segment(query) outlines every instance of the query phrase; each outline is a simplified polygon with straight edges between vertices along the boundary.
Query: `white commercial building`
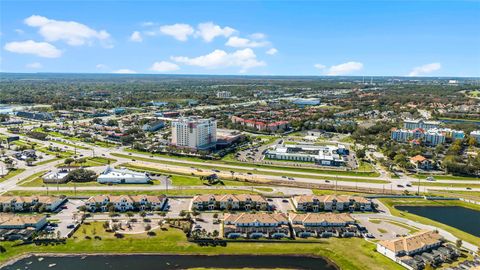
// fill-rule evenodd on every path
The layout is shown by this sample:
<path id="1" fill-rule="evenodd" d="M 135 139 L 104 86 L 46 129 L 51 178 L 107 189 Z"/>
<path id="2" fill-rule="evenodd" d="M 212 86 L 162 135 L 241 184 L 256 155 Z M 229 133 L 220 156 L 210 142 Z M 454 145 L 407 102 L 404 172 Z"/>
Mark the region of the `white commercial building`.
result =
<path id="1" fill-rule="evenodd" d="M 207 149 L 215 147 L 217 139 L 216 136 L 217 122 L 213 119 L 201 119 L 197 117 L 183 117 L 185 118 L 180 118 L 172 122 L 172 137 L 171 144 L 178 147 L 183 147 L 193 149 Z"/>
<path id="2" fill-rule="evenodd" d="M 114 169 L 109 166 L 106 170 L 99 175 L 96 181 L 100 183 L 127 184 L 142 184 L 149 183 L 152 179 L 145 173 L 131 171 L 124 168 L 120 169 Z"/>
<path id="3" fill-rule="evenodd" d="M 285 144 L 283 145 L 277 145 L 272 149 L 267 150 L 265 157 L 269 159 L 284 160 L 298 161 L 309 162 L 313 162 L 320 165 L 327 166 L 342 166 L 346 165 L 346 160 L 342 157 L 349 154 L 349 151 L 342 145 L 335 146 L 329 145 L 324 146 L 320 145 L 306 144 L 299 145 Z"/>

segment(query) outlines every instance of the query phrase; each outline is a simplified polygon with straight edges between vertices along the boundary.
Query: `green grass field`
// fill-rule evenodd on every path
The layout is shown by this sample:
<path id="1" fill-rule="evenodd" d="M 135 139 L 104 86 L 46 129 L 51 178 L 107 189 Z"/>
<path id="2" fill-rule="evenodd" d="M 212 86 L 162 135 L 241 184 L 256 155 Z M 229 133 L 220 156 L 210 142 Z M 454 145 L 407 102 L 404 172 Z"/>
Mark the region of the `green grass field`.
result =
<path id="1" fill-rule="evenodd" d="M 6 181 L 7 180 L 25 171 L 25 169 L 13 169 L 15 170 L 10 170 L 7 174 L 1 177 L 0 178 L 0 182 Z"/>
<path id="2" fill-rule="evenodd" d="M 112 233 L 105 232 L 101 223 L 83 224 L 75 233 L 72 238 L 67 240 L 66 244 L 45 246 L 23 245 L 14 247 L 12 242 L 1 243 L 7 251 L 0 254 L 0 262 L 4 262 L 15 256 L 29 252 L 46 253 L 149 253 L 176 254 L 201 254 L 208 255 L 231 254 L 279 255 L 286 254 L 323 256 L 333 261 L 342 269 L 357 270 L 374 270 L 378 269 L 391 270 L 403 269 L 398 265 L 375 251 L 375 245 L 359 238 L 332 238 L 319 241 L 315 243 L 304 243 L 293 241 L 289 243 L 229 243 L 224 247 L 201 247 L 196 244 L 188 242 L 183 232 L 177 229 L 169 228 L 165 231 L 159 229 L 155 230 L 156 235 L 150 237 L 145 234 L 126 235 L 121 239 L 116 239 Z M 86 240 L 85 235 L 92 238 Z M 95 235 L 100 239 L 94 239 Z"/>

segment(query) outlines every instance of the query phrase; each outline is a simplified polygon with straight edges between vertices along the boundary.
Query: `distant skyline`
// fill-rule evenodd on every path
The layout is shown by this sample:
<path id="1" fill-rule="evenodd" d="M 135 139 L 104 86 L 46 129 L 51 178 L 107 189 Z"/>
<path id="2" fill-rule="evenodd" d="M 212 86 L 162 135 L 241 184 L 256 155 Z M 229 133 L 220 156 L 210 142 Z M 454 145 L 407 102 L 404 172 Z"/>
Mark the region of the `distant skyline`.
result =
<path id="1" fill-rule="evenodd" d="M 237 2 L 171 1 L 163 2 L 141 1 L 27 1 L 0 0 L 0 72 L 132 73 L 173 74 L 266 75 L 290 75 L 417 76 L 449 76 L 480 77 L 480 1 L 294 1 L 251 1 Z"/>

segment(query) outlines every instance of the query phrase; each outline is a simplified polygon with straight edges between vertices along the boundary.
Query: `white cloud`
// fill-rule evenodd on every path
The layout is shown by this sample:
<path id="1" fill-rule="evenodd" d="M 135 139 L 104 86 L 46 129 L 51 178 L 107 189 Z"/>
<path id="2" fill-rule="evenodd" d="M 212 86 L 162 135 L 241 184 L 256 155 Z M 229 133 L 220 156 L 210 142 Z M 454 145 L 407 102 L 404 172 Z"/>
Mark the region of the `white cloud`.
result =
<path id="1" fill-rule="evenodd" d="M 427 64 L 417 67 L 413 68 L 411 72 L 410 71 L 409 76 L 418 76 L 428 74 L 438 70 L 441 69 L 441 64 L 439 63 L 429 63 L 431 64 Z"/>
<path id="2" fill-rule="evenodd" d="M 252 49 L 248 48 L 242 50 L 238 50 L 232 53 L 228 53 L 222 50 L 218 49 L 206 55 L 191 58 L 183 56 L 171 57 L 172 60 L 176 62 L 181 63 L 188 65 L 201 67 L 211 69 L 227 67 L 239 67 L 241 68 L 240 72 L 244 72 L 251 68 L 261 66 L 265 66 L 266 63 L 258 60 L 255 54 Z"/>
<path id="3" fill-rule="evenodd" d="M 224 44 L 227 46 L 238 48 L 247 48 L 264 47 L 269 45 L 271 44 L 267 41 L 253 41 L 246 38 L 242 38 L 234 36 L 235 37 L 230 37 L 226 43 Z"/>
<path id="4" fill-rule="evenodd" d="M 25 67 L 31 69 L 39 69 L 43 67 L 44 66 L 40 63 L 38 62 L 35 62 L 27 64 L 26 65 Z"/>
<path id="5" fill-rule="evenodd" d="M 95 69 L 102 70 L 108 69 L 108 66 L 104 64 L 97 64 L 95 67 L 97 68 Z"/>
<path id="6" fill-rule="evenodd" d="M 159 62 L 155 62 L 150 69 L 150 70 L 158 72 L 167 72 L 179 70 L 180 68 L 177 64 L 165 61 L 161 61 Z"/>
<path id="7" fill-rule="evenodd" d="M 278 53 L 278 50 L 276 48 L 272 48 L 268 50 L 265 52 L 269 55 L 274 55 Z"/>
<path id="8" fill-rule="evenodd" d="M 327 75 L 333 75 L 331 76 L 340 75 L 344 75 L 349 74 L 353 72 L 362 70 L 363 68 L 363 64 L 359 62 L 350 61 L 345 63 L 333 66 L 331 66 L 326 74 Z"/>
<path id="9" fill-rule="evenodd" d="M 253 33 L 255 34 L 251 34 L 250 37 L 250 38 L 255 39 L 266 39 L 266 35 L 263 33 Z"/>
<path id="10" fill-rule="evenodd" d="M 230 37 L 234 32 L 235 34 L 236 30 L 232 28 L 227 26 L 222 28 L 222 27 L 211 22 L 207 22 L 205 23 L 201 23 L 197 26 L 197 30 L 194 34 L 198 37 L 201 37 L 204 41 L 209 42 L 210 42 L 214 39 L 219 36 Z"/>
<path id="11" fill-rule="evenodd" d="M 15 42 L 10 42 L 4 45 L 4 49 L 11 52 L 22 54 L 32 54 L 40 57 L 51 58 L 56 58 L 62 56 L 62 51 L 58 49 L 54 46 L 46 42 L 36 42 L 32 40 L 25 41 Z"/>
<path id="12" fill-rule="evenodd" d="M 48 42 L 63 41 L 72 46 L 79 46 L 87 44 L 90 45 L 96 40 L 100 41 L 103 46 L 107 47 L 111 47 L 110 34 L 104 30 L 97 31 L 83 24 L 73 21 L 59 21 L 36 15 L 32 15 L 24 20 L 25 24 L 32 27 L 39 27 L 39 32 Z"/>
<path id="13" fill-rule="evenodd" d="M 135 42 L 142 42 L 143 40 L 141 33 L 138 31 L 134 31 L 131 35 L 129 39 L 130 41 Z"/>
<path id="14" fill-rule="evenodd" d="M 314 67 L 320 70 L 323 70 L 328 67 L 324 66 L 326 65 L 320 64 L 315 64 Z"/>
<path id="15" fill-rule="evenodd" d="M 187 24 L 182 24 L 176 23 L 178 24 L 168 25 L 164 25 L 160 27 L 160 32 L 166 35 L 167 35 L 171 36 L 180 41 L 187 41 L 189 36 L 193 34 L 194 32 L 194 28 Z"/>
<path id="16" fill-rule="evenodd" d="M 24 34 L 24 31 L 21 29 L 15 29 L 15 32 L 20 35 Z"/>
<path id="17" fill-rule="evenodd" d="M 111 73 L 122 74 L 136 74 L 137 72 L 133 70 L 129 69 L 118 69 L 120 70 L 116 70 Z"/>

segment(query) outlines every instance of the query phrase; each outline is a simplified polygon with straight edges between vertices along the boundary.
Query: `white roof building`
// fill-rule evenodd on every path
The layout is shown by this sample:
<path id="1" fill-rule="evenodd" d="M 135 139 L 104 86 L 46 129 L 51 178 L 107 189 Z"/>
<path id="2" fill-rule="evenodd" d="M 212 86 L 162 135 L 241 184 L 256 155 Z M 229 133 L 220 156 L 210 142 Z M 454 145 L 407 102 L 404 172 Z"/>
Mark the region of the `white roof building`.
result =
<path id="1" fill-rule="evenodd" d="M 115 169 L 110 167 L 106 167 L 108 168 L 97 177 L 97 182 L 101 183 L 128 184 L 142 184 L 148 183 L 152 180 L 146 173 L 137 172 L 133 171 L 123 168 L 119 169 Z"/>

